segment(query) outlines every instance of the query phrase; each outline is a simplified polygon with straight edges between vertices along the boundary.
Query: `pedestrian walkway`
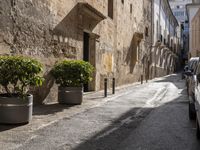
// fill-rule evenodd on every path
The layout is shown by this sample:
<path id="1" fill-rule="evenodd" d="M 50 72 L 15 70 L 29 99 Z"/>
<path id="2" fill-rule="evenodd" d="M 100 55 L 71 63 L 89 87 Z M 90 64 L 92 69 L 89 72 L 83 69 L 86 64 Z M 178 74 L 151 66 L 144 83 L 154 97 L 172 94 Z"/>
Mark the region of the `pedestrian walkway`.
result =
<path id="1" fill-rule="evenodd" d="M 16 134 L 21 131 L 30 132 L 34 132 L 56 122 L 65 118 L 69 118 L 74 116 L 75 115 L 85 111 L 92 108 L 97 107 L 124 94 L 131 92 L 131 88 L 135 86 L 139 86 L 140 84 L 139 82 L 131 84 L 122 86 L 116 88 L 116 94 L 112 95 L 112 89 L 108 89 L 108 95 L 105 99 L 104 95 L 104 91 L 103 91 L 84 93 L 83 99 L 83 103 L 80 105 L 75 105 L 71 106 L 67 105 L 61 105 L 57 103 L 51 103 L 44 105 L 38 106 L 34 106 L 33 111 L 33 118 L 31 122 L 29 124 L 16 126 L 17 125 L 0 125 L 0 131 L 2 135 L 2 132 Z"/>
<path id="2" fill-rule="evenodd" d="M 133 87 L 138 86 L 144 86 L 147 84 L 160 79 L 162 78 L 156 78 L 152 80 L 151 80 L 147 83 L 142 84 L 139 82 L 134 83 L 117 87 L 114 96 L 112 93 L 112 89 L 108 89 L 108 95 L 105 99 L 104 95 L 104 91 L 103 91 L 84 93 L 83 103 L 80 105 L 71 106 L 67 105 L 61 105 L 57 103 L 51 103 L 44 105 L 39 106 L 35 106 L 33 109 L 33 118 L 31 122 L 29 124 L 16 126 L 10 125 L 0 125 L 0 132 L 4 131 L 5 132 L 9 132 L 11 131 L 13 135 L 16 132 L 24 131 L 29 132 L 33 132 L 37 130 L 41 129 L 62 119 L 67 118 L 73 117 L 75 115 L 88 110 L 92 108 L 97 107 L 107 102 L 115 99 L 118 97 L 129 93 Z"/>
<path id="3" fill-rule="evenodd" d="M 143 106 L 145 107 L 147 103 L 149 107 L 153 103 L 151 99 L 154 99 L 155 95 L 159 92 L 158 89 L 160 89 L 160 85 L 169 84 L 164 82 L 164 84 L 160 83 L 161 81 L 168 82 L 165 78 L 167 77 L 162 78 L 158 78 L 150 81 L 142 85 L 138 82 L 133 84 L 117 87 L 115 96 L 111 94 L 112 90 L 113 89 L 109 89 L 109 93 L 107 98 L 104 98 L 104 91 L 94 92 L 88 93 L 84 93 L 84 99 L 82 105 L 69 106 L 67 105 L 60 105 L 57 103 L 52 103 L 45 105 L 34 107 L 33 113 L 33 117 L 32 121 L 28 124 L 19 126 L 5 125 L 0 125 L 0 150 L 2 147 L 7 150 L 8 145 L 15 149 L 20 148 L 29 141 L 38 137 L 38 133 L 43 130 L 46 135 L 46 129 L 50 133 L 52 132 L 50 127 L 54 126 L 56 129 L 59 122 L 64 122 L 68 123 L 68 129 L 73 128 L 70 123 L 70 121 L 77 120 L 80 124 L 80 116 L 88 118 L 90 115 L 95 120 L 87 120 L 91 123 L 96 123 L 98 117 L 93 116 L 98 110 L 102 110 L 99 113 L 100 117 L 107 109 L 108 116 L 112 116 L 111 118 L 115 116 L 117 118 L 125 113 L 129 108 L 134 110 L 137 114 L 141 112 L 138 108 Z M 79 132 L 80 127 L 78 129 L 75 125 L 74 130 L 75 131 Z M 121 113 L 119 108 L 123 108 Z M 123 117 L 121 123 L 124 124 Z M 59 129 L 61 128 L 57 129 L 61 132 L 63 131 Z M 85 119 L 85 124 L 87 121 Z M 115 112 L 116 113 L 111 113 L 111 112 Z M 127 122 L 127 119 L 124 120 Z M 130 121 L 128 118 L 128 122 Z M 145 93 L 142 92 L 145 91 Z"/>

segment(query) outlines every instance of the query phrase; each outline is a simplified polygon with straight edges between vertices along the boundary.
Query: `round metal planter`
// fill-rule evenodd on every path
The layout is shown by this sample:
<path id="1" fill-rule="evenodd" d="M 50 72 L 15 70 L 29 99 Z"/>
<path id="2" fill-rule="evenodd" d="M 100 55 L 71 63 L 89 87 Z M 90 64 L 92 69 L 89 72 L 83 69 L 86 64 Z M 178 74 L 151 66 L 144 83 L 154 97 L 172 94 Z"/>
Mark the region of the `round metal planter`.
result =
<path id="1" fill-rule="evenodd" d="M 13 124 L 28 123 L 32 118 L 32 111 L 33 97 L 32 95 L 28 95 L 26 98 L 16 97 L 7 97 L 3 95 L 0 95 L 0 123 L 7 124 Z"/>
<path id="2" fill-rule="evenodd" d="M 59 87 L 58 90 L 58 102 L 61 104 L 76 105 L 80 105 L 82 103 L 83 95 L 83 87 Z"/>

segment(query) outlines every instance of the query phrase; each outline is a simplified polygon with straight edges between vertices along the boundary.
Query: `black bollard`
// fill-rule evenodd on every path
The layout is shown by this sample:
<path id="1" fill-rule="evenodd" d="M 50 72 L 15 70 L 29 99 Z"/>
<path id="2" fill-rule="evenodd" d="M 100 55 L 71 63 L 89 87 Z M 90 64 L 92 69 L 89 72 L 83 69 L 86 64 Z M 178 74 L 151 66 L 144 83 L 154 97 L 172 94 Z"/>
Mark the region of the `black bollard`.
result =
<path id="1" fill-rule="evenodd" d="M 141 84 L 143 84 L 143 75 L 141 75 Z"/>
<path id="2" fill-rule="evenodd" d="M 112 94 L 115 94 L 115 78 L 113 78 L 112 85 Z"/>
<path id="3" fill-rule="evenodd" d="M 105 78 L 104 81 L 104 97 L 107 97 L 107 78 Z"/>

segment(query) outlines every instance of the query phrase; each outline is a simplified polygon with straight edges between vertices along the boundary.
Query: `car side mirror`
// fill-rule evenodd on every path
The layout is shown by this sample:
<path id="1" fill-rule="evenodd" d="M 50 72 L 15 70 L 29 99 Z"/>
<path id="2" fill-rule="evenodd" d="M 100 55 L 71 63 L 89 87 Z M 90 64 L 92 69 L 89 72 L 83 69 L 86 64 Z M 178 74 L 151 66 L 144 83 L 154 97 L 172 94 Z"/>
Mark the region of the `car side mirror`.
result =
<path id="1" fill-rule="evenodd" d="M 197 74 L 197 81 L 200 82 L 200 74 Z"/>

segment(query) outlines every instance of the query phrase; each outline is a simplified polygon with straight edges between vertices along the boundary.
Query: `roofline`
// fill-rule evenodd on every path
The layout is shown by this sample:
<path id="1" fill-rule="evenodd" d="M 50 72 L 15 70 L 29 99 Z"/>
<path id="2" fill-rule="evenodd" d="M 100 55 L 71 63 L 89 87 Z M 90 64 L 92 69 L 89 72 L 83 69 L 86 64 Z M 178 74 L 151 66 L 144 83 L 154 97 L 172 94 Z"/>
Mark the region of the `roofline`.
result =
<path id="1" fill-rule="evenodd" d="M 168 0 L 166 0 L 168 7 L 173 18 L 175 22 L 177 28 L 177 26 L 179 26 L 178 20 L 176 18 L 173 13 L 170 5 Z"/>
<path id="2" fill-rule="evenodd" d="M 198 3 L 189 3 L 191 4 L 186 4 L 186 9 L 188 20 L 189 18 L 189 13 L 188 15 L 189 11 L 190 10 L 188 10 L 190 6 L 199 6 L 200 8 L 200 4 Z"/>

